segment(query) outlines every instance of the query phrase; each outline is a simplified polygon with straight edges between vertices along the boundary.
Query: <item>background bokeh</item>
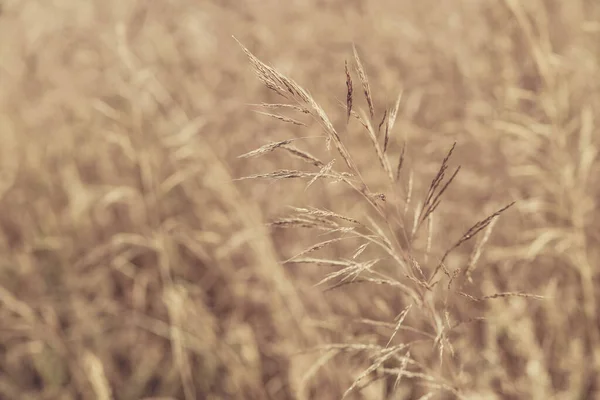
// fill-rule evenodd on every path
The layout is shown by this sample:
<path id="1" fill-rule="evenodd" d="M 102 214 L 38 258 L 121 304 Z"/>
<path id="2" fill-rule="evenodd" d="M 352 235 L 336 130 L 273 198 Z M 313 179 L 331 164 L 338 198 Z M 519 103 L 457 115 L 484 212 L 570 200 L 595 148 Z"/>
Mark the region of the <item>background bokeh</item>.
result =
<path id="1" fill-rule="evenodd" d="M 513 200 L 517 203 L 496 219 L 471 280 L 461 289 L 477 298 L 498 293 L 527 293 L 545 298 L 506 296 L 476 302 L 449 290 L 432 290 L 431 309 L 413 307 L 394 341 L 409 344 L 413 361 L 399 385 L 379 368 L 360 382 L 373 382 L 347 398 L 592 399 L 600 395 L 600 211 L 600 177 L 598 118 L 600 111 L 600 3 L 593 0 L 542 0 L 354 1 L 322 0 L 160 1 L 3 0 L 0 17 L 0 399 L 336 399 L 375 361 L 369 345 L 385 346 L 410 298 L 399 288 L 362 283 L 328 291 L 316 284 L 333 269 L 311 264 L 280 264 L 310 245 L 333 237 L 317 231 L 272 228 L 265 224 L 290 212 L 290 206 L 322 208 L 365 221 L 375 217 L 365 202 L 338 182 L 318 181 L 306 189 L 307 180 L 233 180 L 240 177 L 283 169 L 317 170 L 279 150 L 251 160 L 237 157 L 271 142 L 298 137 L 297 145 L 328 162 L 337 156 L 326 148 L 322 127 L 308 116 L 286 113 L 308 126 L 292 125 L 254 112 L 253 104 L 283 101 L 261 84 L 236 38 L 253 54 L 306 89 L 330 118 L 372 189 L 393 194 L 364 128 L 355 120 L 346 125 L 344 61 L 352 65 L 354 43 L 370 80 L 377 122 L 402 92 L 397 120 L 390 137 L 388 154 L 394 167 L 405 145 L 402 186 L 412 182 L 412 199 L 407 212 L 394 219 L 399 231 L 409 226 L 445 154 L 456 141 L 450 167 L 462 166 L 430 224 L 431 231 L 407 250 L 428 270 L 471 226 Z M 314 253 L 324 259 L 350 259 L 360 242 L 339 241 Z M 447 262 L 451 271 L 467 263 L 477 242 L 474 238 L 452 252 Z M 411 286 L 387 255 L 368 247 L 363 256 L 381 259 L 386 274 Z M 444 354 L 435 339 L 446 318 L 458 326 L 448 333 Z M 358 78 L 354 75 L 355 107 L 367 110 Z M 335 342 L 347 351 L 308 351 Z"/>

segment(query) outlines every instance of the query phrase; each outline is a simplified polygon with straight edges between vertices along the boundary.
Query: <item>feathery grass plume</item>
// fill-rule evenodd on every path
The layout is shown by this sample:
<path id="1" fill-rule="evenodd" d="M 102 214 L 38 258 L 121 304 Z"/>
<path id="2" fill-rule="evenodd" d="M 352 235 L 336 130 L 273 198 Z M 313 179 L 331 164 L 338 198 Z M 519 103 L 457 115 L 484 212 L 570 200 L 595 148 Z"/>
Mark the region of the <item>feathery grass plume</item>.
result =
<path id="1" fill-rule="evenodd" d="M 373 266 L 381 260 L 379 259 L 369 260 L 371 261 L 359 262 L 349 261 L 349 266 L 338 271 L 329 274 L 314 286 L 320 286 L 338 277 L 343 277 L 339 282 L 353 281 L 362 273 L 365 271 L 370 271 Z"/>
<path id="2" fill-rule="evenodd" d="M 469 262 L 464 272 L 468 280 L 472 283 L 472 279 L 471 274 L 475 270 L 478 261 L 482 253 L 483 248 L 487 242 L 496 223 L 499 217 L 494 217 L 490 222 L 486 229 L 482 238 L 478 243 L 472 253 L 470 257 Z"/>
<path id="3" fill-rule="evenodd" d="M 349 120 L 352 110 L 353 100 L 353 85 L 351 75 L 348 67 L 348 63 L 349 62 L 345 61 L 345 70 L 347 90 L 346 102 L 347 116 L 347 122 L 348 124 Z"/>
<path id="4" fill-rule="evenodd" d="M 369 245 L 371 243 L 363 243 L 363 244 L 359 246 L 352 256 L 352 259 L 357 259 L 366 249 Z"/>
<path id="5" fill-rule="evenodd" d="M 392 242 L 381 227 L 378 225 L 374 219 L 368 216 L 366 217 L 373 228 L 375 232 L 377 237 L 382 239 L 385 246 L 391 251 L 392 251 L 393 247 Z"/>
<path id="6" fill-rule="evenodd" d="M 363 120 L 367 127 L 367 132 L 375 149 L 378 159 L 382 167 L 388 176 L 392 184 L 394 181 L 394 176 L 391 169 L 389 162 L 386 156 L 377 139 L 377 136 L 370 121 L 361 109 L 361 116 Z"/>
<path id="7" fill-rule="evenodd" d="M 453 278 L 449 271 L 447 269 L 444 263 L 446 259 L 451 252 L 476 235 L 482 230 L 486 228 L 494 219 L 509 208 L 515 204 L 515 202 L 512 202 L 507 205 L 503 207 L 489 216 L 473 225 L 456 243 L 445 252 L 440 261 L 438 265 L 431 276 L 429 280 L 430 285 L 435 275 L 440 271 L 438 270 L 443 269 L 446 274 L 450 278 L 449 287 L 452 282 Z"/>
<path id="8" fill-rule="evenodd" d="M 409 254 L 408 258 L 409 258 L 410 263 L 411 267 L 419 274 L 415 274 L 417 275 L 424 281 L 426 281 L 426 279 L 423 271 L 419 263 L 415 258 L 415 257 Z"/>
<path id="9" fill-rule="evenodd" d="M 336 148 L 352 173 L 358 175 L 358 170 L 350 154 L 342 142 L 338 133 L 335 129 L 324 111 L 308 93 L 294 81 L 288 78 L 271 67 L 263 63 L 234 37 L 250 61 L 256 74 L 266 87 L 272 90 L 287 99 L 295 102 L 302 107 L 309 109 L 311 113 L 321 124 L 328 135 L 328 139 L 333 142 Z"/>
<path id="10" fill-rule="evenodd" d="M 438 206 L 440 204 L 442 196 L 448 187 L 452 182 L 460 170 L 460 166 L 457 167 L 455 171 L 447 181 L 442 185 L 445 177 L 445 173 L 448 167 L 448 162 L 456 146 L 456 142 L 455 142 L 443 160 L 438 172 L 430 184 L 425 201 L 418 215 L 418 221 L 413 232 L 413 236 L 418 231 L 421 225 Z"/>
<path id="11" fill-rule="evenodd" d="M 383 124 L 387 122 L 387 118 L 386 120 L 388 114 L 388 110 L 387 109 L 383 111 L 385 112 L 384 113 L 382 119 L 378 125 L 378 135 L 379 135 L 381 131 L 381 126 L 382 128 Z"/>
<path id="12" fill-rule="evenodd" d="M 398 316 L 397 318 L 397 322 L 393 332 L 388 341 L 385 347 L 389 347 L 394 338 L 400 329 L 401 326 L 413 305 L 409 304 Z"/>
<path id="13" fill-rule="evenodd" d="M 547 298 L 544 296 L 531 294 L 527 293 L 519 292 L 507 292 L 497 293 L 492 295 L 488 295 L 481 297 L 476 297 L 466 293 L 462 292 L 456 292 L 474 302 L 480 302 L 493 299 L 511 297 L 516 297 L 531 298 L 540 300 L 544 300 Z"/>
<path id="14" fill-rule="evenodd" d="M 316 229 L 334 237 L 309 246 L 282 263 L 286 265 L 312 264 L 332 268 L 315 286 L 329 285 L 322 290 L 326 292 L 349 285 L 384 285 L 402 294 L 405 308 L 399 313 L 394 324 L 389 324 L 392 331 L 384 347 L 370 348 L 370 364 L 353 382 L 343 396 L 363 387 L 374 371 L 384 371 L 395 387 L 405 377 L 431 389 L 448 391 L 458 396 L 459 392 L 441 378 L 436 378 L 425 368 L 412 359 L 406 343 L 399 346 L 391 346 L 400 331 L 420 331 L 416 328 L 405 326 L 409 310 L 418 307 L 420 314 L 411 313 L 411 318 L 434 327 L 435 335 L 429 334 L 427 341 L 434 345 L 429 354 L 419 353 L 417 357 L 439 358 L 440 364 L 434 367 L 442 372 L 442 361 L 455 359 L 455 348 L 448 333 L 451 326 L 449 296 L 450 290 L 444 291 L 445 298 L 441 307 L 437 301 L 429 301 L 441 294 L 434 287 L 439 281 L 432 283 L 441 268 L 449 278 L 448 289 L 461 270 L 450 272 L 444 264 L 449 253 L 488 226 L 507 206 L 475 225 L 452 247 L 443 255 L 437 267 L 428 278 L 415 257 L 412 246 L 416 234 L 424 223 L 428 222 L 428 234 L 425 245 L 425 263 L 431 257 L 433 245 L 433 215 L 441 201 L 443 195 L 460 170 L 460 166 L 448 176 L 449 162 L 457 143 L 447 152 L 422 201 L 416 203 L 412 235 L 408 234 L 405 222 L 412 199 L 415 172 L 409 168 L 403 216 L 398 208 L 398 220 L 387 218 L 387 206 L 380 202 L 386 200 L 385 194 L 371 191 L 355 165 L 351 155 L 325 113 L 308 92 L 293 81 L 262 62 L 240 44 L 259 78 L 267 87 L 294 104 L 289 108 L 308 112 L 325 129 L 327 143 L 333 143 L 350 172 L 338 172 L 333 169 L 335 160 L 324 162 L 304 151 L 293 146 L 291 141 L 282 141 L 268 144 L 243 156 L 252 157 L 270 152 L 280 148 L 310 164 L 319 168 L 318 172 L 291 170 L 285 169 L 263 174 L 258 174 L 239 179 L 274 179 L 299 178 L 308 179 L 307 189 L 319 179 L 333 179 L 344 182 L 367 200 L 372 209 L 379 213 L 376 219 L 364 214 L 365 222 L 330 211 L 316 208 L 293 208 L 293 215 L 270 222 L 272 227 Z M 345 113 L 347 125 L 351 117 L 356 118 L 365 129 L 381 166 L 380 174 L 385 174 L 392 185 L 400 181 L 400 175 L 405 164 L 407 142 L 403 143 L 395 171 L 391 167 L 388 156 L 390 139 L 399 111 L 403 93 L 401 90 L 393 107 L 385 109 L 378 126 L 374 120 L 375 110 L 367 76 L 355 46 L 353 48 L 357 71 L 370 111 L 355 110 L 352 78 L 347 61 L 344 66 L 346 78 L 346 103 L 339 102 Z M 306 257 L 312 253 L 333 246 L 341 245 L 345 239 L 360 240 L 359 246 L 350 258 L 333 259 Z M 271 113 L 262 114 L 292 123 L 297 121 Z M 368 245 L 372 245 L 368 261 L 360 259 Z M 399 368 L 386 368 L 392 359 Z M 286 106 L 270 105 L 265 108 L 278 109 Z M 343 349 L 348 350 L 352 346 L 344 345 Z M 471 271 L 468 265 L 463 272 Z"/>
<path id="15" fill-rule="evenodd" d="M 396 121 L 401 101 L 403 95 L 403 91 L 400 91 L 393 109 L 392 110 L 389 114 L 388 121 L 388 127 L 390 131 L 393 129 Z"/>
<path id="16" fill-rule="evenodd" d="M 294 146 L 288 144 L 284 144 L 280 146 L 283 150 L 284 149 L 294 156 L 303 160 L 306 162 L 311 164 L 317 167 L 324 167 L 326 164 L 311 154 Z"/>
<path id="17" fill-rule="evenodd" d="M 414 174 L 413 170 L 410 170 L 407 185 L 406 195 L 405 202 L 405 208 L 404 206 L 403 214 L 406 216 L 407 213 L 412 200 L 412 196 L 414 184 Z"/>
<path id="18" fill-rule="evenodd" d="M 433 229 L 433 219 L 434 213 L 431 213 L 428 218 L 427 231 L 427 239 L 426 246 L 425 263 L 427 263 L 428 262 L 432 247 Z"/>
<path id="19" fill-rule="evenodd" d="M 362 226 L 363 224 L 359 221 L 353 218 L 349 217 L 327 210 L 320 209 L 316 208 L 308 208 L 290 207 L 295 211 L 299 213 L 314 216 L 328 218 L 333 218 L 338 219 L 356 224 Z"/>
<path id="20" fill-rule="evenodd" d="M 330 231 L 339 229 L 341 227 L 333 221 L 325 219 L 313 218 L 309 216 L 301 216 L 303 217 L 298 217 L 280 218 L 270 222 L 268 225 L 273 227 L 288 228 L 317 228 L 323 230 Z"/>
<path id="21" fill-rule="evenodd" d="M 374 118 L 374 105 L 371 93 L 371 91 L 366 72 L 359 56 L 355 45 L 353 43 L 353 51 L 356 64 L 356 70 L 363 87 L 364 94 L 367 101 L 369 107 L 369 111 L 371 118 Z"/>
<path id="22" fill-rule="evenodd" d="M 323 166 L 319 172 L 308 182 L 305 188 L 305 191 L 309 189 L 310 186 L 320 178 L 330 173 L 330 172 L 333 167 L 335 160 L 331 160 L 327 165 Z"/>
<path id="23" fill-rule="evenodd" d="M 354 391 L 361 381 L 363 379 L 378 369 L 387 361 L 391 358 L 397 353 L 407 348 L 409 345 L 405 344 L 401 344 L 390 348 L 386 348 L 379 351 L 378 355 L 369 367 L 355 379 L 353 383 L 346 391 L 343 395 L 342 399 L 346 398 L 352 391 Z"/>
<path id="24" fill-rule="evenodd" d="M 253 179 L 272 179 L 277 180 L 281 179 L 304 178 L 312 178 L 316 177 L 321 178 L 328 178 L 336 180 L 342 180 L 346 177 L 345 173 L 340 173 L 335 171 L 330 173 L 316 173 L 303 171 L 282 169 L 283 170 L 279 170 L 267 173 L 260 174 L 256 174 L 244 177 L 236 178 L 233 180 L 237 181 Z"/>
<path id="25" fill-rule="evenodd" d="M 407 351 L 403 357 L 401 363 L 399 372 L 396 375 L 393 386 L 393 391 L 395 392 L 398 388 L 400 384 L 403 374 L 407 369 L 408 363 L 410 360 L 410 350 L 407 350 Z"/>
<path id="26" fill-rule="evenodd" d="M 277 148 L 288 144 L 292 143 L 294 139 L 288 139 L 282 141 L 269 143 L 259 148 L 241 155 L 237 158 L 247 158 L 260 156 L 267 153 L 271 152 Z"/>
<path id="27" fill-rule="evenodd" d="M 400 177 L 401 170 L 404 162 L 404 158 L 405 154 L 406 144 L 403 144 L 399 157 L 399 158 L 396 170 L 396 182 L 399 181 Z"/>
<path id="28" fill-rule="evenodd" d="M 384 134 L 384 144 L 383 153 L 385 154 L 387 151 L 389 140 L 389 123 L 386 121 L 385 129 Z"/>
<path id="29" fill-rule="evenodd" d="M 350 261 L 336 260 L 323 259 L 306 257 L 304 258 L 295 258 L 285 261 L 285 264 L 313 264 L 321 266 L 342 267 L 347 267 L 352 265 Z"/>
<path id="30" fill-rule="evenodd" d="M 323 241 L 313 245 L 294 256 L 289 259 L 288 261 L 304 256 L 309 253 L 319 250 L 334 243 L 349 239 L 353 239 L 359 236 L 344 236 L 340 237 Z M 283 262 L 287 264 L 287 261 Z"/>
<path id="31" fill-rule="evenodd" d="M 305 123 L 301 122 L 289 117 L 276 114 L 263 112 L 254 110 L 255 113 L 271 117 L 272 118 L 282 121 L 282 122 L 291 123 L 295 125 L 303 126 L 307 126 Z"/>
<path id="32" fill-rule="evenodd" d="M 309 114 L 310 114 L 310 111 L 306 108 L 291 104 L 269 103 L 261 103 L 259 104 L 247 104 L 250 106 L 261 107 L 269 109 L 291 109 L 302 113 Z"/>

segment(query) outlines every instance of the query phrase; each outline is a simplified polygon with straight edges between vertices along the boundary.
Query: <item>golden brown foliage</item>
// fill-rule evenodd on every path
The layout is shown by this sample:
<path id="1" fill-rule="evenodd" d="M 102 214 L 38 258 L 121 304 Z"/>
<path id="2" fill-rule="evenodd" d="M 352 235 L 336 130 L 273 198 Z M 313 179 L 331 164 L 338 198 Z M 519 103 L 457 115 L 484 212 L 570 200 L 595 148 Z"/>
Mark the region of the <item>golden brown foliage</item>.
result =
<path id="1" fill-rule="evenodd" d="M 592 399 L 600 396 L 600 175 L 598 117 L 600 113 L 600 3 L 590 0 L 363 2 L 194 1 L 160 2 L 6 0 L 0 16 L 0 92 L 0 398 L 15 399 L 531 399 Z"/>

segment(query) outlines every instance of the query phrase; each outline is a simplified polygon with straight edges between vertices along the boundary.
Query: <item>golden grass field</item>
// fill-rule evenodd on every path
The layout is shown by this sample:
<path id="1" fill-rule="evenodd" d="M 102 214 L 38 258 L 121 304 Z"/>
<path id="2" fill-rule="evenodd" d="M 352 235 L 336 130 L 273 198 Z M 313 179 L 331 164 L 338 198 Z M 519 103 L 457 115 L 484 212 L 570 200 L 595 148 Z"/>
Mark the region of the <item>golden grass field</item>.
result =
<path id="1" fill-rule="evenodd" d="M 592 0 L 305 1 L 143 1 L 4 0 L 0 16 L 0 399 L 368 399 L 600 399 L 600 26 L 600 2 Z"/>

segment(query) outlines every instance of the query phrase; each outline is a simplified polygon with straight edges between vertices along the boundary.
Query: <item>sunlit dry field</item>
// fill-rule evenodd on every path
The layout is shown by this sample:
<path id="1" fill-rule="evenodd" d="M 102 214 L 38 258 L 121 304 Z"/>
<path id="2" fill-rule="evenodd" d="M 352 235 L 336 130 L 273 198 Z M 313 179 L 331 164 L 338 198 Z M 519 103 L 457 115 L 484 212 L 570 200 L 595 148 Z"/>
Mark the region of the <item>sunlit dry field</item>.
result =
<path id="1" fill-rule="evenodd" d="M 541 399 L 597 399 L 600 393 L 600 3 L 594 0 L 302 1 L 143 1 L 4 0 L 0 14 L 0 399 Z"/>

